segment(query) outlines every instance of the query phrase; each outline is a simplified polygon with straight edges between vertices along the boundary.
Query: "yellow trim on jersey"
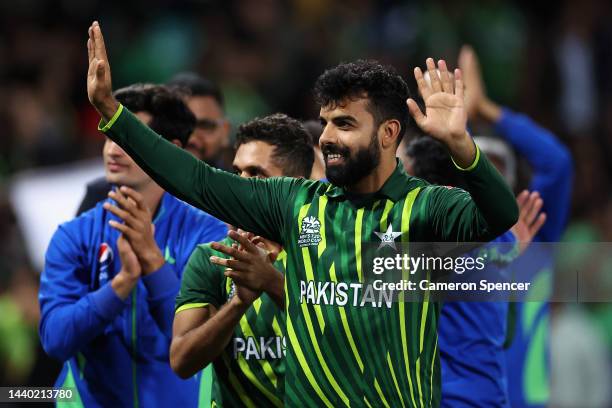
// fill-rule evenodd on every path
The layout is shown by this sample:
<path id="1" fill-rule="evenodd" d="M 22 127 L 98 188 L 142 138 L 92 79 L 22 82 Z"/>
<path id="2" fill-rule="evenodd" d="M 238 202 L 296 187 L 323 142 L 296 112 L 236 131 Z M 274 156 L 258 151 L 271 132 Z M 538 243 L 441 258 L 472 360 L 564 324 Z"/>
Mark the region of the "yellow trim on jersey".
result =
<path id="1" fill-rule="evenodd" d="M 341 315 L 341 321 L 346 335 L 352 350 L 360 369 L 363 374 L 364 371 L 364 365 L 362 360 L 357 350 L 357 348 L 348 323 L 348 320 L 344 306 L 338 306 L 339 311 Z M 332 281 L 338 283 L 337 277 L 335 271 L 335 263 L 332 263 L 330 270 L 330 276 Z"/>
<path id="2" fill-rule="evenodd" d="M 324 402 L 327 407 L 333 408 L 333 406 L 324 394 L 315 379 L 305 358 L 299 342 L 297 339 L 290 316 L 287 314 L 287 333 L 291 344 L 296 354 L 297 359 L 309 382 L 317 394 L 320 399 Z"/>
<path id="3" fill-rule="evenodd" d="M 175 315 L 182 311 L 195 308 L 203 308 L 209 306 L 209 303 L 188 303 L 190 304 L 185 304 L 176 309 L 175 314 Z"/>
<path id="4" fill-rule="evenodd" d="M 385 207 L 382 214 L 380 221 L 380 225 L 381 231 L 386 231 L 387 227 L 387 223 L 388 215 L 394 204 L 392 200 L 386 200 Z"/>
<path id="5" fill-rule="evenodd" d="M 429 291 L 426 291 L 422 309 L 421 318 L 419 349 L 419 356 L 422 355 L 424 339 L 424 335 L 427 318 L 427 314 L 429 305 Z M 416 362 L 417 383 L 421 406 L 423 406 L 423 394 L 421 386 L 420 373 L 420 363 L 421 359 L 419 357 Z M 427 280 L 430 281 L 430 270 L 427 273 Z"/>
<path id="6" fill-rule="evenodd" d="M 374 380 L 374 385 L 377 392 L 381 399 L 381 400 L 386 408 L 390 408 L 390 407 L 386 399 L 376 378 Z"/>
<path id="7" fill-rule="evenodd" d="M 471 165 L 466 168 L 461 167 L 456 163 L 452 157 L 451 158 L 452 161 L 456 168 L 460 170 L 461 171 L 470 171 L 474 169 L 478 163 L 480 158 L 480 150 L 478 146 L 474 143 L 476 150 L 476 155 L 474 161 Z"/>
<path id="8" fill-rule="evenodd" d="M 239 355 L 238 364 L 243 373 L 248 379 L 258 389 L 272 402 L 274 406 L 282 408 L 283 404 L 279 398 L 268 390 L 256 377 L 254 373 L 251 370 L 248 363 L 245 358 L 241 355 Z"/>
<path id="9" fill-rule="evenodd" d="M 326 242 L 325 219 L 325 209 L 328 201 L 326 195 L 321 195 L 319 198 L 319 204 L 318 219 L 320 223 L 320 232 L 321 240 L 318 245 L 318 252 L 317 256 L 320 258 L 326 247 Z"/>
<path id="10" fill-rule="evenodd" d="M 117 110 L 110 120 L 105 124 L 103 126 L 103 120 L 101 119 L 98 126 L 98 130 L 104 133 L 108 131 L 114 124 L 117 120 L 123 111 L 124 108 L 122 104 L 119 104 L 119 106 Z"/>
<path id="11" fill-rule="evenodd" d="M 271 365 L 267 360 L 262 359 L 258 359 L 258 361 L 266 375 L 275 388 L 277 388 L 277 378 Z M 239 321 L 239 325 L 243 333 L 245 338 L 252 337 L 250 338 L 255 338 L 255 336 L 246 316 L 247 315 L 243 315 Z M 246 368 L 241 365 L 240 366 L 246 376 L 251 380 L 252 374 L 248 365 L 245 360 Z M 255 343 L 258 353 L 262 353 L 260 349 L 259 344 Z M 244 371 L 248 370 L 251 375 L 250 375 Z M 261 388 L 256 384 L 255 384 L 257 388 Z"/>
<path id="12" fill-rule="evenodd" d="M 387 361 L 392 377 L 397 392 L 400 398 L 402 405 L 402 407 L 405 407 L 405 402 L 404 402 L 401 390 L 400 390 L 396 375 L 394 370 L 393 367 L 389 352 L 387 352 Z"/>
<path id="13" fill-rule="evenodd" d="M 436 335 L 436 340 L 431 364 L 430 385 L 430 405 L 433 399 L 433 390 L 434 386 L 433 385 L 433 380 L 434 366 L 437 350 L 438 342 L 438 338 Z"/>
<path id="14" fill-rule="evenodd" d="M 362 273 L 361 255 L 362 249 L 362 240 L 361 238 L 363 222 L 364 208 L 360 208 L 357 212 L 355 223 L 354 243 L 355 245 L 355 260 L 357 269 L 358 279 L 359 282 L 363 282 Z"/>
<path id="15" fill-rule="evenodd" d="M 248 408 L 256 408 L 256 406 L 252 400 L 251 400 L 246 392 L 233 372 L 230 369 L 228 372 L 228 377 L 231 384 L 235 390 L 237 395 Z M 225 355 L 222 356 L 225 361 L 226 366 L 230 367 L 229 358 Z"/>
<path id="16" fill-rule="evenodd" d="M 400 334 L 402 343 L 402 347 L 404 358 L 404 363 L 408 380 L 411 398 L 413 406 L 417 406 L 414 394 L 412 380 L 410 370 L 407 339 L 405 319 L 405 303 L 403 298 L 399 303 Z M 403 242 L 409 242 L 409 232 L 411 211 L 414 203 L 421 188 L 416 188 L 408 193 L 407 197 L 406 197 L 402 211 L 401 223 L 402 239 Z"/>
<path id="17" fill-rule="evenodd" d="M 315 280 L 308 247 L 302 247 L 302 253 L 306 275 L 307 281 L 313 281 Z M 311 204 L 309 203 L 302 206 L 299 212 L 298 219 L 298 228 L 300 234 L 301 232 L 302 222 L 307 213 L 310 208 Z M 320 305 L 313 305 L 316 314 L 319 325 L 322 333 L 325 328 L 325 321 L 323 317 Z"/>

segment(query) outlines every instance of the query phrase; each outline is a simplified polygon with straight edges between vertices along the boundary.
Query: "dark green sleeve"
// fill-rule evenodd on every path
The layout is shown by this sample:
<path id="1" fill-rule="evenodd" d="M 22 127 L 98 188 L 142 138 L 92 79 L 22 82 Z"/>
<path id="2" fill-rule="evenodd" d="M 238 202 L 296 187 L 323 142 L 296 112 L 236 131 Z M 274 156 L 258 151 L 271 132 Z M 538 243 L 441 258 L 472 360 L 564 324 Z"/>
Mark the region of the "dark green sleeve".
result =
<path id="1" fill-rule="evenodd" d="M 492 240 L 512 227 L 518 219 L 518 208 L 513 194 L 499 173 L 486 157 L 477 150 L 477 156 L 474 164 L 463 172 L 467 192 L 461 189 L 441 186 L 427 186 L 422 193 L 427 201 L 428 222 L 433 241 L 448 242 L 486 242 Z"/>
<path id="2" fill-rule="evenodd" d="M 226 222 L 278 242 L 282 242 L 282 228 L 288 213 L 291 209 L 292 197 L 304 180 L 280 177 L 265 179 L 245 179 L 233 174 L 216 169 L 199 160 L 184 150 L 167 141 L 141 122 L 128 110 L 121 106 L 116 114 L 101 130 L 127 152 L 146 173 L 168 192 Z"/>
<path id="3" fill-rule="evenodd" d="M 209 258 L 212 254 L 219 255 L 207 244 L 197 246 L 184 269 L 181 281 L 181 287 L 176 299 L 175 312 L 191 308 L 202 307 L 207 304 L 211 304 L 218 308 L 225 303 L 223 292 L 224 276 L 222 268 L 211 263 Z"/>

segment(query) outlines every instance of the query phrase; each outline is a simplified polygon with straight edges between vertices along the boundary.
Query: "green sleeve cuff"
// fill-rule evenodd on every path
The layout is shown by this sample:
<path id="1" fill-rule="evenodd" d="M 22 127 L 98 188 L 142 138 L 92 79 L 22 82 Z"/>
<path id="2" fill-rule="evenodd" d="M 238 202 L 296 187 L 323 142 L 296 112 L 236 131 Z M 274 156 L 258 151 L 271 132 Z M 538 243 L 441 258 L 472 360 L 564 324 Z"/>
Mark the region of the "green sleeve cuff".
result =
<path id="1" fill-rule="evenodd" d="M 103 119 L 101 119 L 98 126 L 98 130 L 104 133 L 106 133 L 113 125 L 117 120 L 123 111 L 123 105 L 119 103 L 119 106 L 117 110 L 111 119 L 105 124 Z"/>
<path id="2" fill-rule="evenodd" d="M 175 314 L 177 314 L 182 311 L 195 308 L 201 308 L 209 306 L 209 303 L 189 303 L 181 306 L 176 309 Z"/>
<path id="3" fill-rule="evenodd" d="M 475 144 L 476 152 L 476 156 L 473 163 L 468 167 L 467 168 L 463 168 L 458 165 L 451 156 L 451 159 L 456 168 L 461 171 L 470 171 L 474 169 L 477 165 L 479 161 L 480 157 L 480 150 L 477 144 Z"/>

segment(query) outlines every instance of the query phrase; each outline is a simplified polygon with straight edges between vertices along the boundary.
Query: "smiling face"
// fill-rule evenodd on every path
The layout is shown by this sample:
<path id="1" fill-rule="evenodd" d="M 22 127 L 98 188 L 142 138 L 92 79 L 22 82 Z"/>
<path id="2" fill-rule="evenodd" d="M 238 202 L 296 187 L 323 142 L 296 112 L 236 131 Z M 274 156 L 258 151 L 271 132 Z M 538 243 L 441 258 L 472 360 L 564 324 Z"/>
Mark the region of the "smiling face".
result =
<path id="1" fill-rule="evenodd" d="M 151 178 L 139 167 L 125 151 L 109 138 L 106 139 L 103 149 L 103 159 L 104 163 L 106 180 L 111 184 L 124 185 L 139 190 L 143 188 L 148 184 L 153 182 Z M 146 125 L 150 123 L 152 116 L 146 112 L 138 112 L 134 114 Z"/>
<path id="2" fill-rule="evenodd" d="M 320 111 L 320 118 L 323 129 L 319 142 L 320 147 L 323 154 L 326 168 L 326 176 L 330 182 L 336 185 L 345 187 L 354 185 L 370 174 L 379 165 L 381 158 L 381 148 L 378 135 L 378 129 L 373 116 L 368 110 L 368 98 L 360 98 L 355 100 L 348 99 L 332 107 L 322 107 Z"/>

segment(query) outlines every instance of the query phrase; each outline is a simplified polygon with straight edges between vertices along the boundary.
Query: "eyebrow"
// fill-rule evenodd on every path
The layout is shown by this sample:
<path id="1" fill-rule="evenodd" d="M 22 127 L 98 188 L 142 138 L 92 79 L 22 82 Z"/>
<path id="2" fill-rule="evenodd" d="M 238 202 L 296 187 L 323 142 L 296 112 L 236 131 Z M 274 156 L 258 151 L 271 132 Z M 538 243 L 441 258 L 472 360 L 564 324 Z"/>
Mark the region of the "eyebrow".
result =
<path id="1" fill-rule="evenodd" d="M 352 124 L 356 124 L 357 122 L 356 118 L 350 115 L 340 115 L 329 119 L 333 122 L 345 121 L 350 123 Z M 321 116 L 319 116 L 319 121 L 327 123 L 327 120 Z"/>

